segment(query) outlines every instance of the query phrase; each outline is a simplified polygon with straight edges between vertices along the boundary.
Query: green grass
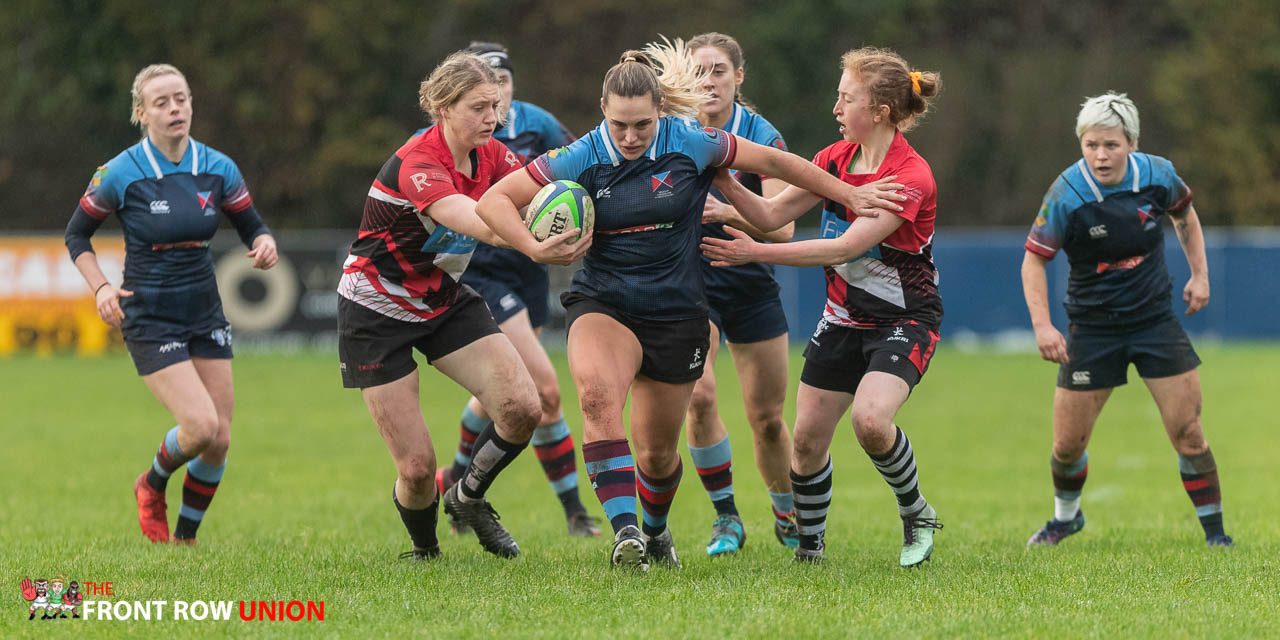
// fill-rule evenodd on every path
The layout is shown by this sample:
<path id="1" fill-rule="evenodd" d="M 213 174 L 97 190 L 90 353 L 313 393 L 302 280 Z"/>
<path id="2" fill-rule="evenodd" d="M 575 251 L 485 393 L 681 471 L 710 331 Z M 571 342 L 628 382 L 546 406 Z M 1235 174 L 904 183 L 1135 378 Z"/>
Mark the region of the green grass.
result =
<path id="1" fill-rule="evenodd" d="M 560 509 L 533 455 L 526 453 L 497 482 L 490 496 L 522 548 L 522 557 L 508 562 L 486 555 L 472 538 L 453 538 L 442 525 L 443 559 L 417 566 L 395 559 L 410 544 L 388 496 L 395 470 L 357 392 L 342 389 L 332 354 L 244 355 L 235 360 L 238 396 L 228 472 L 200 533 L 197 550 L 150 545 L 138 530 L 130 483 L 147 464 L 171 419 L 134 375 L 126 357 L 5 360 L 0 368 L 5 444 L 0 453 L 5 488 L 0 516 L 0 579 L 8 585 L 0 618 L 0 638 L 21 635 L 273 636 L 390 637 L 811 637 L 970 636 L 1232 637 L 1273 635 L 1280 628 L 1276 440 L 1280 347 L 1202 347 L 1206 431 L 1221 469 L 1228 530 L 1240 545 L 1232 550 L 1207 550 L 1151 399 L 1136 378 L 1115 393 L 1096 428 L 1084 500 L 1089 526 L 1057 549 L 1024 550 L 1025 539 L 1053 513 L 1049 478 L 1050 410 L 1055 368 L 1034 356 L 942 351 L 898 420 L 915 444 L 923 490 L 945 522 L 931 564 L 910 573 L 896 567 L 901 528 L 890 491 L 861 452 L 846 422 L 834 444 L 835 489 L 828 530 L 828 565 L 798 567 L 772 538 L 767 494 L 752 462 L 736 381 L 726 356 L 718 362 L 722 411 L 735 443 L 737 502 L 747 522 L 749 542 L 739 557 L 712 562 L 702 552 L 714 513 L 694 474 L 688 472 L 670 518 L 685 570 L 633 575 L 607 567 L 607 541 L 566 539 Z M 325 602 L 324 622 L 27 621 L 18 581 L 59 574 L 78 581 L 114 581 L 116 600 L 312 600 Z M 441 460 L 451 460 L 464 392 L 431 369 L 422 381 L 423 408 Z M 581 435 L 573 390 L 566 378 L 563 389 L 576 439 Z M 601 513 L 579 464 L 584 503 Z M 175 519 L 180 481 L 168 493 Z"/>

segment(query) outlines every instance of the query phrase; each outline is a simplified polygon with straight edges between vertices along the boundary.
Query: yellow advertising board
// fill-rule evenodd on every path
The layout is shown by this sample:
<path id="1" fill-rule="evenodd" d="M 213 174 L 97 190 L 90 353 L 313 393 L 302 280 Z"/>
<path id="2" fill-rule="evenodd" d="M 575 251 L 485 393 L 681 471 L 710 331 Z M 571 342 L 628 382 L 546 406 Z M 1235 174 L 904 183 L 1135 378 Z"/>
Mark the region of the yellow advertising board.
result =
<path id="1" fill-rule="evenodd" d="M 60 352 L 94 355 L 123 345 L 119 331 L 103 322 L 96 311 L 92 294 L 70 258 L 62 238 L 55 236 L 0 236 L 0 356 L 21 352 L 48 354 Z M 122 279 L 125 250 L 123 238 L 97 235 L 92 242 L 103 272 L 113 284 L 118 286 Z"/>

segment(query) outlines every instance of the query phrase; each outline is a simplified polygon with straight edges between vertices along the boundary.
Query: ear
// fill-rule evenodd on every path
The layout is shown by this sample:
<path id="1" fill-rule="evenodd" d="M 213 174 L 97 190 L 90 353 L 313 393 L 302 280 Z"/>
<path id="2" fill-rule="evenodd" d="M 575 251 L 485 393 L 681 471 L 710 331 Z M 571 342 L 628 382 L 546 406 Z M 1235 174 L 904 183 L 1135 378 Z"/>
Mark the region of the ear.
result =
<path id="1" fill-rule="evenodd" d="M 604 112 L 605 114 L 605 109 L 606 101 L 605 97 L 602 97 L 600 101 L 600 108 L 603 116 Z"/>
<path id="2" fill-rule="evenodd" d="M 735 73 L 735 86 L 740 86 L 743 82 L 745 78 L 745 68 L 739 67 Z"/>

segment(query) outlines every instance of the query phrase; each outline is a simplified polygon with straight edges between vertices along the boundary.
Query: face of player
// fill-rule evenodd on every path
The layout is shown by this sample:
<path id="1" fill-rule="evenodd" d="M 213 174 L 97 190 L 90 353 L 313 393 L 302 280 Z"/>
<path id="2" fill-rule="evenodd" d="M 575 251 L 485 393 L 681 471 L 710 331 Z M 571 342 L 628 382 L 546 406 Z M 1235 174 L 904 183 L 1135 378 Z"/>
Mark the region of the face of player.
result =
<path id="1" fill-rule="evenodd" d="M 484 83 L 476 86 L 465 93 L 456 102 L 442 110 L 441 123 L 451 143 L 463 145 L 470 149 L 486 145 L 496 128 L 502 108 L 501 90 L 497 84 Z"/>
<path id="2" fill-rule="evenodd" d="M 495 73 L 498 78 L 498 85 L 500 93 L 501 105 L 502 112 L 505 113 L 509 110 L 514 96 L 514 79 L 512 73 L 504 69 L 494 69 Z"/>
<path id="3" fill-rule="evenodd" d="M 191 95 L 184 77 L 174 74 L 165 74 L 151 79 L 142 86 L 141 91 L 143 104 L 137 111 L 139 121 L 145 126 L 149 136 L 155 139 L 179 140 L 189 135 L 191 119 L 193 114 Z"/>
<path id="4" fill-rule="evenodd" d="M 693 51 L 693 56 L 701 71 L 709 74 L 704 82 L 699 88 L 714 97 L 702 106 L 702 114 L 712 121 L 728 118 L 738 88 L 743 81 L 745 73 L 742 68 L 734 69 L 732 61 L 725 52 L 716 47 L 706 46 Z"/>
<path id="5" fill-rule="evenodd" d="M 635 160 L 644 154 L 656 134 L 658 122 L 661 116 L 661 105 L 655 106 L 649 96 L 638 96 L 626 98 L 611 94 L 600 103 L 612 141 L 626 160 Z"/>
<path id="6" fill-rule="evenodd" d="M 888 120 L 888 107 L 883 105 L 873 108 L 870 96 L 864 83 L 854 75 L 846 71 L 842 75 L 838 85 L 838 94 L 833 110 L 842 138 L 849 142 L 860 142 L 870 139 L 870 133 L 880 126 L 893 126 Z"/>
<path id="7" fill-rule="evenodd" d="M 1135 145 L 1131 144 L 1125 134 L 1122 126 L 1111 127 L 1094 127 L 1084 132 L 1080 139 L 1082 154 L 1093 175 L 1100 183 L 1110 186 L 1117 184 L 1126 176 L 1129 154 L 1135 150 Z"/>

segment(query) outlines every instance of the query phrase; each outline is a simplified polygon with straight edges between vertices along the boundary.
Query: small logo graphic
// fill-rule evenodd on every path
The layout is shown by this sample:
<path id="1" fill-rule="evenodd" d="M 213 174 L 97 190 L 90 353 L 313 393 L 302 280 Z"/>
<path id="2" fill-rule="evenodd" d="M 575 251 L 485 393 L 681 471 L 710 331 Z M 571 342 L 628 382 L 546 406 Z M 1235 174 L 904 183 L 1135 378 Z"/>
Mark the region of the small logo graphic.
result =
<path id="1" fill-rule="evenodd" d="M 412 182 L 415 188 L 420 192 L 424 189 L 431 186 L 427 176 L 425 173 L 415 173 L 410 176 Z"/>
<path id="2" fill-rule="evenodd" d="M 1076 371 L 1072 373 L 1072 383 L 1076 385 L 1087 385 L 1091 383 L 1091 375 L 1089 371 Z"/>
<path id="3" fill-rule="evenodd" d="M 1047 216 L 1049 212 L 1049 206 L 1047 202 L 1044 202 L 1035 220 L 1034 225 L 1038 227 L 1044 226 L 1047 222 Z"/>
<path id="4" fill-rule="evenodd" d="M 343 362 L 340 362 L 340 369 L 341 371 L 346 372 L 348 368 L 347 363 Z"/>
<path id="5" fill-rule="evenodd" d="M 1138 207 L 1137 209 L 1141 222 L 1145 224 L 1150 221 L 1154 220 L 1155 216 L 1151 214 L 1152 204 L 1148 204 Z"/>
<path id="6" fill-rule="evenodd" d="M 171 212 L 169 204 L 167 200 L 152 200 L 149 204 L 151 214 L 168 214 Z"/>
<path id="7" fill-rule="evenodd" d="M 107 175 L 108 168 L 105 164 L 98 167 L 91 180 L 91 188 L 96 188 L 100 186 L 102 181 Z"/>
<path id="8" fill-rule="evenodd" d="M 221 347 L 226 347 L 232 345 L 232 337 L 230 327 L 215 329 L 210 335 L 211 339 Z"/>
<path id="9" fill-rule="evenodd" d="M 84 601 L 77 581 L 67 582 L 65 576 L 58 575 L 50 580 L 39 578 L 33 582 L 29 577 L 25 577 L 19 584 L 23 599 L 29 603 L 28 620 L 33 620 L 36 608 L 42 610 L 42 620 L 68 617 L 66 613 L 71 612 L 73 618 L 81 618 L 77 609 Z"/>
<path id="10" fill-rule="evenodd" d="M 1145 261 L 1145 256 L 1137 256 L 1128 258 L 1112 263 L 1102 262 L 1098 263 L 1096 272 L 1100 274 L 1112 270 L 1127 270 L 1135 268 Z"/>
<path id="11" fill-rule="evenodd" d="M 1105 225 L 1097 225 L 1089 228 L 1088 232 L 1091 238 L 1095 239 L 1099 239 L 1107 237 L 1108 233 Z"/>
<path id="12" fill-rule="evenodd" d="M 691 370 L 701 365 L 702 363 L 702 355 L 701 348 L 695 348 L 693 356 L 693 362 L 687 367 Z"/>
<path id="13" fill-rule="evenodd" d="M 512 167 L 519 167 L 521 163 L 515 153 L 508 149 L 504 158 L 507 163 Z"/>
<path id="14" fill-rule="evenodd" d="M 547 152 L 548 158 L 554 159 L 559 155 L 567 152 L 564 146 L 559 148 L 553 149 Z"/>
<path id="15" fill-rule="evenodd" d="M 658 192 L 660 188 L 665 187 L 669 190 L 675 189 L 670 178 L 670 171 L 665 171 L 660 173 L 656 173 L 651 176 L 651 186 L 653 192 Z"/>
<path id="16" fill-rule="evenodd" d="M 173 341 L 162 345 L 158 349 L 158 353 L 169 353 L 181 349 L 185 349 L 187 346 L 187 342 L 183 341 Z"/>
<path id="17" fill-rule="evenodd" d="M 892 333 L 885 341 L 891 341 L 910 342 L 909 338 L 904 335 L 903 326 L 895 326 Z"/>
<path id="18" fill-rule="evenodd" d="M 501 307 L 504 311 L 508 311 L 514 308 L 518 305 L 518 301 L 515 295 L 509 293 L 502 297 L 499 302 Z"/>
<path id="19" fill-rule="evenodd" d="M 602 199 L 606 199 L 611 197 L 611 191 L 609 187 L 605 187 L 597 191 L 596 198 L 597 200 Z"/>
<path id="20" fill-rule="evenodd" d="M 201 192 L 197 192 L 197 198 L 205 216 L 212 216 L 216 214 L 214 207 L 211 206 L 211 191 L 203 191 Z"/>
<path id="21" fill-rule="evenodd" d="M 828 326 L 828 322 L 824 319 L 820 319 L 817 325 L 814 333 L 810 340 L 810 342 L 816 346 L 821 346 L 817 338 L 825 331 Z"/>
<path id="22" fill-rule="evenodd" d="M 771 145 L 780 150 L 785 150 L 785 144 L 781 138 L 775 138 L 771 143 Z"/>
<path id="23" fill-rule="evenodd" d="M 891 354 L 891 361 L 896 363 L 900 360 L 899 356 L 895 354 Z"/>
<path id="24" fill-rule="evenodd" d="M 367 364 L 362 364 L 358 366 L 358 371 L 370 371 L 380 369 L 384 367 L 385 363 L 377 362 L 379 363 Z"/>

